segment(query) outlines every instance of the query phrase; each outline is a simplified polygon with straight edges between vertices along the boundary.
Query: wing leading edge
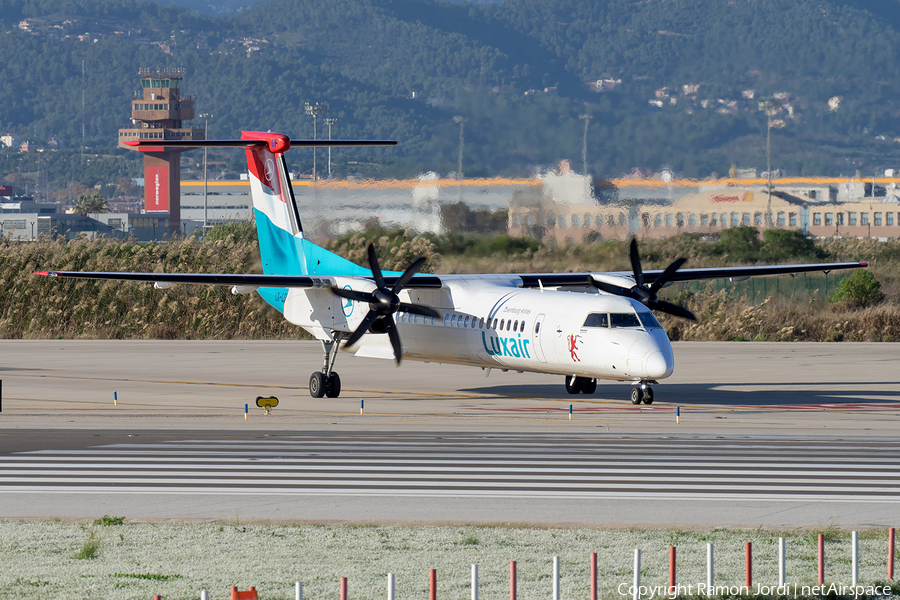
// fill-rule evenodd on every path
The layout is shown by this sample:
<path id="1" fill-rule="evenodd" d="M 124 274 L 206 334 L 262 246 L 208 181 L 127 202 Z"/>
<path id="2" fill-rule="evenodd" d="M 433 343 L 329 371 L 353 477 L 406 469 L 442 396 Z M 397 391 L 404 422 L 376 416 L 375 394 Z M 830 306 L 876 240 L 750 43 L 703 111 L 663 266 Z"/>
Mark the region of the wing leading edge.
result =
<path id="1" fill-rule="evenodd" d="M 824 272 L 868 267 L 867 262 L 854 262 L 752 266 L 679 269 L 668 280 L 673 282 L 723 278 L 747 278 L 756 276 L 779 275 L 813 272 Z M 615 272 L 591 273 L 587 272 L 575 273 L 542 273 L 509 275 L 521 279 L 523 287 L 543 287 L 593 285 L 594 275 L 608 275 L 626 277 L 631 277 L 632 273 L 627 271 Z M 651 284 L 662 274 L 664 270 L 649 270 L 643 272 L 644 284 Z"/>
<path id="2" fill-rule="evenodd" d="M 129 281 L 157 283 L 222 285 L 291 288 L 327 287 L 331 282 L 329 277 L 315 277 L 291 275 L 177 273 L 104 272 L 57 271 L 37 271 L 32 274 L 51 277 Z M 427 275 L 415 275 L 405 287 L 412 288 L 440 288 L 442 284 L 438 277 Z M 396 276 L 384 276 L 385 284 L 392 285 L 400 278 Z M 369 277 L 361 277 L 362 280 L 373 280 Z"/>

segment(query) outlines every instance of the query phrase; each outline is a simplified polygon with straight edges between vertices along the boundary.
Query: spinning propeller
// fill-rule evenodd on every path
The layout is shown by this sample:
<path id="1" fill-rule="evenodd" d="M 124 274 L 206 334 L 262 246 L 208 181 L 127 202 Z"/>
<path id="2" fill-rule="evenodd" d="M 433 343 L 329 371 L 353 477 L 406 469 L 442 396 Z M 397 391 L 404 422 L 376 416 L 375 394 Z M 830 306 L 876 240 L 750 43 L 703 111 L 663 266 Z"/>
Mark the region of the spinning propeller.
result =
<path id="1" fill-rule="evenodd" d="M 398 294 L 427 260 L 423 257 L 417 258 L 397 280 L 392 289 L 386 286 L 377 258 L 373 244 L 370 243 L 367 249 L 368 261 L 377 288 L 372 292 L 364 292 L 339 288 L 332 286 L 329 291 L 340 297 L 369 304 L 369 311 L 359 326 L 346 341 L 345 346 L 351 346 L 358 342 L 361 337 L 370 330 L 375 333 L 388 333 L 397 363 L 401 361 L 401 343 L 393 317 L 394 313 L 401 311 L 440 319 L 441 315 L 435 310 L 429 307 L 400 301 Z"/>
<path id="2" fill-rule="evenodd" d="M 630 288 L 625 288 L 599 280 L 592 282 L 596 287 L 607 293 L 631 298 L 640 302 L 652 310 L 656 310 L 676 316 L 696 321 L 694 314 L 686 308 L 661 300 L 657 297 L 657 293 L 672 277 L 679 268 L 686 262 L 687 258 L 678 258 L 673 262 L 648 286 L 644 285 L 644 279 L 636 239 L 632 237 L 629 254 L 634 278 L 636 285 Z"/>

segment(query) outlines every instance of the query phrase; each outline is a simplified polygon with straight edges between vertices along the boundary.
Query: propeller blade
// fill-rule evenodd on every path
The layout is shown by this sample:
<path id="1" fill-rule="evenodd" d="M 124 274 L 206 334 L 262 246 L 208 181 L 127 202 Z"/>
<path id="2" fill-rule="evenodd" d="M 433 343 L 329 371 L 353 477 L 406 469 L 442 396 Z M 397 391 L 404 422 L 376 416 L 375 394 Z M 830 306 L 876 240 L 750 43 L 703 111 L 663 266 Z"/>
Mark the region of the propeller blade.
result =
<path id="1" fill-rule="evenodd" d="M 687 259 L 683 257 L 676 260 L 668 266 L 662 274 L 649 286 L 649 290 L 652 294 L 656 294 L 658 291 L 675 273 L 687 260 Z"/>
<path id="2" fill-rule="evenodd" d="M 371 293 L 358 291 L 349 289 L 339 288 L 334 286 L 330 286 L 329 289 L 333 294 L 343 298 L 361 302 L 368 302 L 370 303 L 375 301 Z"/>
<path id="3" fill-rule="evenodd" d="M 642 287 L 644 282 L 642 269 L 636 240 L 636 236 L 631 238 L 629 254 L 634 278 L 637 286 Z"/>
<path id="4" fill-rule="evenodd" d="M 398 366 L 401 362 L 402 348 L 398 332 L 392 316 L 390 315 L 385 317 L 385 328 L 390 340 L 394 353 L 395 358 Z"/>
<path id="5" fill-rule="evenodd" d="M 406 303 L 401 303 L 399 309 L 401 311 L 409 313 L 441 319 L 443 317 L 437 311 L 429 307 L 421 305 Z"/>
<path id="6" fill-rule="evenodd" d="M 599 280 L 593 280 L 593 285 L 599 289 L 610 294 L 629 297 L 632 297 L 631 289 L 625 288 Z"/>
<path id="7" fill-rule="evenodd" d="M 367 248 L 368 262 L 374 278 L 376 286 L 379 288 L 385 288 L 385 284 L 374 247 L 374 244 L 370 243 Z"/>
<path id="8" fill-rule="evenodd" d="M 650 308 L 654 310 L 664 312 L 676 316 L 695 321 L 697 320 L 694 314 L 689 310 L 683 307 L 661 300 L 657 300 Z"/>
<path id="9" fill-rule="evenodd" d="M 392 290 L 395 294 L 405 287 L 413 276 L 419 271 L 421 267 L 426 261 L 426 257 L 419 257 L 409 266 L 396 282 Z"/>
<path id="10" fill-rule="evenodd" d="M 378 314 L 370 310 L 364 318 L 360 325 L 351 335 L 346 341 L 344 345 L 346 347 L 350 347 L 357 343 L 362 336 L 366 333 L 374 321 L 378 318 Z"/>

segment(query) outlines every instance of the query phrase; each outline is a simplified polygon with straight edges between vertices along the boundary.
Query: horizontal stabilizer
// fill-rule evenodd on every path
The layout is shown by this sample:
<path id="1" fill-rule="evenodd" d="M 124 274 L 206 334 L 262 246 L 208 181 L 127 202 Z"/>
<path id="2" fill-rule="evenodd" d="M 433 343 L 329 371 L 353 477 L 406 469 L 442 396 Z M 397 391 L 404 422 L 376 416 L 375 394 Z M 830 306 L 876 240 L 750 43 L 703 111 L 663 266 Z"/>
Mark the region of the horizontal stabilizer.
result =
<path id="1" fill-rule="evenodd" d="M 138 148 L 160 148 L 164 147 L 183 148 L 224 147 L 249 148 L 265 146 L 269 143 L 262 139 L 224 140 L 164 140 L 142 139 L 123 142 L 126 145 Z M 363 147 L 392 146 L 398 143 L 393 140 L 317 140 L 300 139 L 296 140 L 288 140 L 288 145 L 278 151 L 286 151 L 290 146 L 303 147 Z"/>

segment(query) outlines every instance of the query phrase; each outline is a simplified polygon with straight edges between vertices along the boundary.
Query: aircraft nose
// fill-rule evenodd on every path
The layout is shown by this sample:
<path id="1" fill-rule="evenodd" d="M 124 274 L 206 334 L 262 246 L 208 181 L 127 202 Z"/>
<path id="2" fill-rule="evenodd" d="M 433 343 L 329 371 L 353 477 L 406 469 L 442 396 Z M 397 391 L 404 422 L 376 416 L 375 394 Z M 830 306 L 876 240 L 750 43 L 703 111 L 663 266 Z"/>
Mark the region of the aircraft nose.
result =
<path id="1" fill-rule="evenodd" d="M 671 357 L 671 355 L 667 356 L 662 352 L 656 351 L 649 356 L 646 362 L 646 370 L 649 377 L 653 379 L 660 379 L 668 377 L 674 372 L 674 362 Z"/>

